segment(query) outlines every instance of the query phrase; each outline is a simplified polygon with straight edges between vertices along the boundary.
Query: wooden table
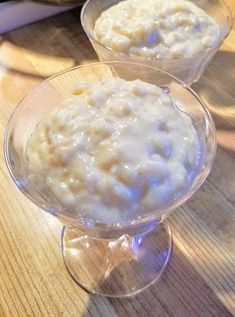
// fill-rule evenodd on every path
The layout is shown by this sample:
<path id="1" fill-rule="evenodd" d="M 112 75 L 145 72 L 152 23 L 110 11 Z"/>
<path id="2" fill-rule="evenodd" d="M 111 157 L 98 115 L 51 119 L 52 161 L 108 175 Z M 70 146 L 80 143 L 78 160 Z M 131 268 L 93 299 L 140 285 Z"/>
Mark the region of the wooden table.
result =
<path id="1" fill-rule="evenodd" d="M 0 159 L 0 316 L 22 317 L 27 316 L 96 316 L 136 316 L 155 317 L 175 316 L 179 317 L 200 316 L 211 316 L 222 317 L 235 315 L 235 30 L 233 30 L 201 79 L 193 87 L 206 102 L 215 120 L 217 129 L 218 151 L 214 166 L 208 179 L 194 197 L 186 204 L 175 211 L 169 219 L 173 228 L 174 248 L 168 268 L 157 283 L 136 297 L 127 299 L 110 299 L 89 295 L 76 284 L 65 269 L 60 248 L 60 236 L 62 225 L 53 217 L 37 208 L 19 192 L 10 177 L 6 168 L 2 152 Z M 96 60 L 93 50 L 82 30 L 79 20 L 79 9 L 15 31 L 3 36 L 0 45 L 0 147 L 2 151 L 4 130 L 10 115 L 16 104 L 29 90 L 45 78 L 66 68 Z M 229 0 L 230 6 L 235 10 L 235 0 Z"/>

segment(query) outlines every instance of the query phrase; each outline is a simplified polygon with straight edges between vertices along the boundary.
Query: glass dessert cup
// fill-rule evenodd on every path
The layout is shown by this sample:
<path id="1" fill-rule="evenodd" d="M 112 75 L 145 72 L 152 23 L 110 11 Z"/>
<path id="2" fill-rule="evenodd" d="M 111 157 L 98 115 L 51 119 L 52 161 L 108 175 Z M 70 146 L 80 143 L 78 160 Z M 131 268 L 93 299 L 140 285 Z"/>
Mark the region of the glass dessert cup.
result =
<path id="1" fill-rule="evenodd" d="M 106 10 L 110 7 L 122 1 L 123 0 L 88 0 L 84 5 L 81 12 L 81 22 L 84 30 L 93 46 L 93 47 L 97 54 L 100 61 L 113 61 L 111 60 L 134 62 L 149 65 L 147 66 L 155 67 L 169 73 L 178 78 L 188 85 L 190 85 L 194 82 L 198 81 L 204 71 L 214 55 L 229 33 L 232 27 L 232 14 L 230 9 L 223 0 L 217 0 L 213 1 L 209 0 L 203 1 L 191 1 L 201 8 L 207 13 L 214 18 L 215 21 L 219 24 L 221 31 L 220 39 L 218 45 L 212 49 L 196 54 L 189 58 L 183 58 L 171 59 L 169 58 L 158 60 L 152 58 L 143 57 L 131 54 L 127 54 L 116 51 L 100 42 L 95 38 L 94 31 L 94 26 L 95 22 L 102 12 Z"/>
<path id="2" fill-rule="evenodd" d="M 171 232 L 169 226 L 165 220 L 171 211 L 189 199 L 205 180 L 212 165 L 216 150 L 214 122 L 204 104 L 192 90 L 182 82 L 170 75 L 157 69 L 143 65 L 117 61 L 113 62 L 96 63 L 77 67 L 63 72 L 45 81 L 30 92 L 17 106 L 10 119 L 6 129 L 4 144 L 5 158 L 9 171 L 18 188 L 32 201 L 38 206 L 58 218 L 64 225 L 62 232 L 62 250 L 65 264 L 70 274 L 77 283 L 86 290 L 92 293 L 108 296 L 127 296 L 136 294 L 156 281 L 161 275 L 169 260 L 172 244 Z M 26 152 L 28 140 L 38 123 L 61 102 L 72 97 L 72 90 L 75 83 L 84 82 L 89 83 L 115 77 L 119 77 L 128 80 L 140 79 L 146 82 L 162 86 L 173 99 L 181 102 L 183 106 L 179 109 L 188 114 L 191 118 L 197 132 L 202 149 L 201 153 L 201 164 L 192 182 L 184 193 L 175 200 L 171 200 L 167 206 L 152 213 L 145 213 L 118 223 L 102 223 L 96 220 L 82 217 L 78 214 L 67 210 L 51 199 L 47 193 L 39 190 L 36 183 L 29 175 Z"/>

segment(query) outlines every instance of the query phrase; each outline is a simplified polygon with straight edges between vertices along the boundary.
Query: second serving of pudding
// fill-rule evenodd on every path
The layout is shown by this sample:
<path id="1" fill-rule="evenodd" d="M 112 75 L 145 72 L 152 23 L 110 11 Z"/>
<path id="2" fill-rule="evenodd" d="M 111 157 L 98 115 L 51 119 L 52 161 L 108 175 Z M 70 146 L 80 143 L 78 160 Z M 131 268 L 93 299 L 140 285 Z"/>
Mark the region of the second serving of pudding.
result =
<path id="1" fill-rule="evenodd" d="M 28 168 L 32 177 L 36 180 L 38 188 L 46 193 L 59 203 L 67 212 L 74 216 L 79 216 L 107 223 L 115 223 L 120 221 L 138 218 L 144 213 L 156 211 L 162 209 L 185 193 L 195 177 L 199 168 L 201 155 L 201 148 L 198 136 L 190 117 L 179 109 L 177 101 L 173 101 L 165 91 L 158 87 L 140 80 L 128 81 L 118 78 L 114 78 L 100 82 L 78 84 L 74 91 L 75 96 L 62 103 L 38 124 L 28 141 L 27 152 Z"/>
<path id="2" fill-rule="evenodd" d="M 166 59 L 189 58 L 199 53 L 218 47 L 221 37 L 220 26 L 210 15 L 190 1 L 184 0 L 126 0 L 118 3 L 103 11 L 95 22 L 94 29 L 94 34 L 98 42 L 115 51 L 129 55 L 133 55 L 142 56 L 148 59 L 159 60 Z"/>

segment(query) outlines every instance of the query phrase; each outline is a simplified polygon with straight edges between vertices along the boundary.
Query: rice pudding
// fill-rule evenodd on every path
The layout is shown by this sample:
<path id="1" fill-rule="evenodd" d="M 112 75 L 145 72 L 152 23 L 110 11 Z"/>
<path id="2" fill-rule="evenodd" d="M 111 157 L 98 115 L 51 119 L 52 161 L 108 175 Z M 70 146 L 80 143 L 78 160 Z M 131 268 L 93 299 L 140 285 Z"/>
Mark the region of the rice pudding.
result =
<path id="1" fill-rule="evenodd" d="M 144 213 L 159 210 L 165 207 L 173 200 L 178 198 L 185 192 L 197 173 L 200 162 L 201 149 L 198 136 L 190 117 L 180 110 L 177 105 L 165 91 L 158 87 L 140 80 L 128 81 L 118 78 L 114 78 L 98 82 L 78 84 L 74 91 L 75 96 L 62 103 L 37 125 L 28 142 L 27 149 L 27 156 L 30 174 L 35 178 L 38 187 L 48 195 L 52 197 L 72 215 L 77 215 L 107 223 L 112 223 L 139 217 Z"/>
<path id="2" fill-rule="evenodd" d="M 102 13 L 95 23 L 94 30 L 95 38 L 102 44 L 116 51 L 130 55 L 136 55 L 154 59 L 163 59 L 168 58 L 173 59 L 185 57 L 190 57 L 201 52 L 217 47 L 220 41 L 220 27 L 207 13 L 190 1 L 184 0 L 144 0 L 125 0 L 111 7 Z"/>

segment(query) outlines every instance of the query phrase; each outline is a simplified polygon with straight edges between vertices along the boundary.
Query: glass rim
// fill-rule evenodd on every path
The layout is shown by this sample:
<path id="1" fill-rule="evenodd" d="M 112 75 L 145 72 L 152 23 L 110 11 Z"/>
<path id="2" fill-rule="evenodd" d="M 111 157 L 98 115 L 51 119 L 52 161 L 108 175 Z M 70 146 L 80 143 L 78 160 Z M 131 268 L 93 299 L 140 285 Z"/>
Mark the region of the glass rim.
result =
<path id="1" fill-rule="evenodd" d="M 145 57 L 133 54 L 126 54 L 113 49 L 107 45 L 104 44 L 97 40 L 93 34 L 87 30 L 87 28 L 84 22 L 84 14 L 89 4 L 89 3 L 94 0 L 86 0 L 86 1 L 82 7 L 80 15 L 81 24 L 87 36 L 90 41 L 94 41 L 96 44 L 109 51 L 121 57 L 135 58 L 136 60 L 143 61 L 163 63 L 165 61 L 177 62 L 178 61 L 188 61 L 191 59 L 204 55 L 205 53 L 209 53 L 212 52 L 220 47 L 227 36 L 228 36 L 232 29 L 233 23 L 233 13 L 231 9 L 227 3 L 223 0 L 218 0 L 224 7 L 228 12 L 229 18 L 228 26 L 229 24 L 229 26 L 227 31 L 216 46 L 213 48 L 208 49 L 199 53 L 196 53 L 189 57 L 182 57 L 173 59 L 169 57 L 161 59 L 155 59 L 152 57 Z M 122 3 L 123 0 L 118 1 Z"/>
<path id="2" fill-rule="evenodd" d="M 20 191 L 31 201 L 38 207 L 60 219 L 66 219 L 72 224 L 81 224 L 88 223 L 92 224 L 92 228 L 97 228 L 105 230 L 118 230 L 126 228 L 145 224 L 151 221 L 158 219 L 169 211 L 178 207 L 190 198 L 200 187 L 204 182 L 210 172 L 216 153 L 216 131 L 214 122 L 208 109 L 203 101 L 192 88 L 176 77 L 158 68 L 142 64 L 132 62 L 112 61 L 107 61 L 105 62 L 97 62 L 80 65 L 62 71 L 44 80 L 33 88 L 18 102 L 10 116 L 7 123 L 4 134 L 3 147 L 5 162 L 12 179 Z M 199 103 L 204 112 L 204 117 L 209 121 L 210 125 L 211 134 L 213 138 L 212 141 L 212 150 L 209 157 L 207 157 L 208 163 L 204 171 L 203 176 L 201 174 L 194 187 L 184 193 L 175 202 L 174 200 L 168 205 L 152 212 L 146 213 L 142 217 L 114 223 L 107 223 L 92 219 L 80 216 L 75 218 L 68 214 L 55 211 L 49 211 L 40 204 L 38 204 L 36 199 L 32 197 L 24 186 L 19 186 L 19 183 L 14 173 L 14 169 L 11 163 L 9 151 L 9 133 L 15 116 L 26 98 L 31 95 L 42 86 L 43 86 L 55 78 L 59 77 L 64 74 L 83 68 L 102 65 L 104 64 L 109 65 L 116 64 L 129 64 L 151 69 L 163 73 L 171 78 L 184 89 L 188 90 L 189 92 Z M 200 174 L 201 168 L 200 168 L 197 176 Z"/>

